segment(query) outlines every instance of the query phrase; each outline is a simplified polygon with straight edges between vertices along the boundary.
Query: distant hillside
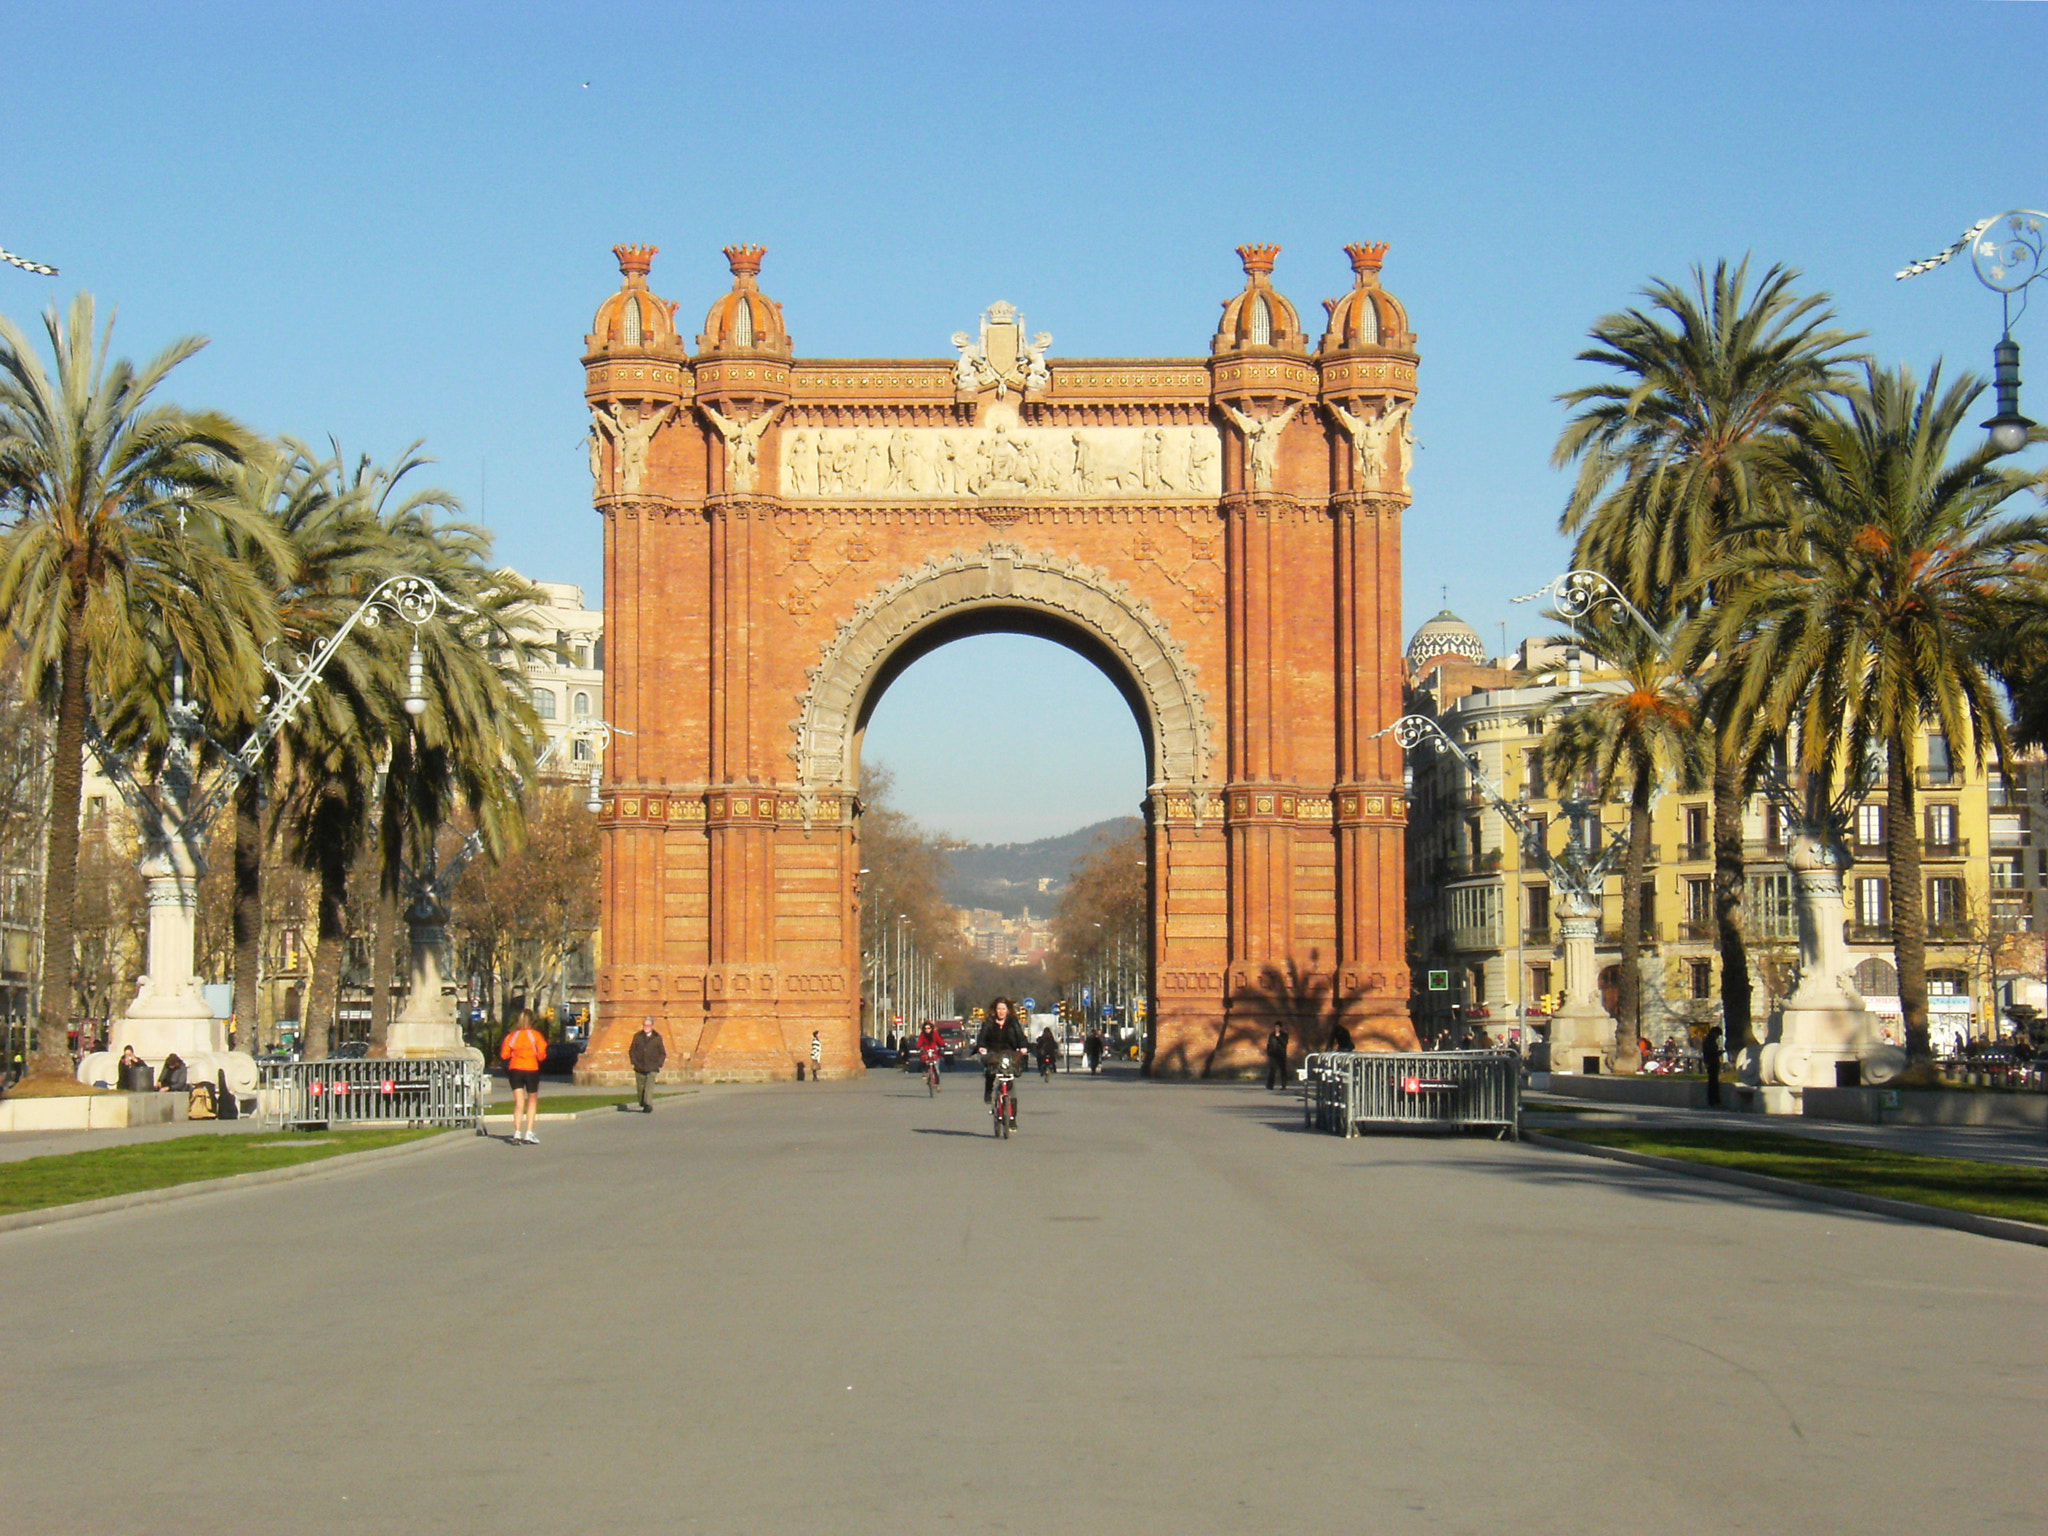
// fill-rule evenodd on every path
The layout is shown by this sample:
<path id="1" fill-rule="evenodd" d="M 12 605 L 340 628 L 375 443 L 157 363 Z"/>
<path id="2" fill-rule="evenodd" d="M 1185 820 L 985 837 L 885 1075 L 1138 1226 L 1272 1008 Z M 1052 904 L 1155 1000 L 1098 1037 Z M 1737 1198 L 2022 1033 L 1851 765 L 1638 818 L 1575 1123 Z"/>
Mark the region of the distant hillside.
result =
<path id="1" fill-rule="evenodd" d="M 1095 847 L 1098 834 L 1113 838 L 1143 826 L 1138 817 L 1111 819 L 1064 835 L 1026 843 L 966 846 L 952 851 L 943 894 L 959 908 L 990 908 L 1011 917 L 1021 916 L 1027 905 L 1035 917 L 1049 915 L 1055 908 L 1075 859 Z"/>

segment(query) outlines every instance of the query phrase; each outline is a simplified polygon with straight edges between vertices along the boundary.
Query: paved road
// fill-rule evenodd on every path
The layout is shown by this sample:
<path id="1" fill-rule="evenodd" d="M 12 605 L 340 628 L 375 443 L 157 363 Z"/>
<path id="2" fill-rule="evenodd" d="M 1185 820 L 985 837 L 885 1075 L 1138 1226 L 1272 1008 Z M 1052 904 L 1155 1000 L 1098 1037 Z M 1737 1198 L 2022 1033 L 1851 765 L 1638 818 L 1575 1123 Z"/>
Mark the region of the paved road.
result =
<path id="1" fill-rule="evenodd" d="M 707 1091 L 654 1116 L 606 1115 L 545 1130 L 536 1149 L 471 1138 L 384 1166 L 0 1235 L 9 1428 L 0 1439 L 0 1532 L 127 1533 L 176 1523 L 217 1532 L 1072 1532 L 1683 1533 L 2039 1530 L 2038 1433 L 2048 1401 L 2041 1302 L 2048 1252 L 1553 1152 L 1476 1140 L 1336 1140 L 1301 1133 L 1291 1102 L 1250 1090 L 1072 1078 L 1025 1086 L 1021 1137 L 992 1141 L 970 1077 L 929 1102 L 914 1080 L 886 1072 L 857 1083 Z"/>

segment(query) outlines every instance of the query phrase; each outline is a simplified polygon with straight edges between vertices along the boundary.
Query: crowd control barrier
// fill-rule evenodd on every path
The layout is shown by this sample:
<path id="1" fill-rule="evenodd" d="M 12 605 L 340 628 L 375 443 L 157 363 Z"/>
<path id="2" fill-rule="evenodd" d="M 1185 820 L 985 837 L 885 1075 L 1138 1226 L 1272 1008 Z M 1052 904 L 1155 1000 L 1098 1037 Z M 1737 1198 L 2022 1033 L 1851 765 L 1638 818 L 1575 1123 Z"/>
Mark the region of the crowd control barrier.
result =
<path id="1" fill-rule="evenodd" d="M 1350 1138 L 1365 1126 L 1478 1126 L 1495 1128 L 1502 1137 L 1518 1136 L 1522 1064 L 1516 1054 L 1500 1051 L 1327 1053 L 1308 1056 L 1303 1071 L 1304 1114 L 1309 1127 Z"/>
<path id="2" fill-rule="evenodd" d="M 481 1064 L 469 1058 L 333 1059 L 265 1065 L 262 1093 L 264 1116 L 282 1125 L 384 1124 L 413 1126 L 468 1126 L 482 1133 L 482 1119 L 489 1093 L 489 1080 Z"/>

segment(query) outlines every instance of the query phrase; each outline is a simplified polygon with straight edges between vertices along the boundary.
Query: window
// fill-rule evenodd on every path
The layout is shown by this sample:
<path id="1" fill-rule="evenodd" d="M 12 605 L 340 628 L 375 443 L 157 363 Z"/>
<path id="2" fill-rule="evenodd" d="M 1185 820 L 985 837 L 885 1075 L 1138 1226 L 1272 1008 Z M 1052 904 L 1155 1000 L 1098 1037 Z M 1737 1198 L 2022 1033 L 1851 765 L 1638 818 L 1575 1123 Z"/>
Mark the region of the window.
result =
<path id="1" fill-rule="evenodd" d="M 1656 887 L 1653 881 L 1643 881 L 1639 887 L 1639 900 L 1641 919 L 1641 929 L 1646 941 L 1654 941 L 1656 929 Z"/>
<path id="2" fill-rule="evenodd" d="M 1686 921 L 1694 931 L 1692 937 L 1710 937 L 1715 922 L 1712 879 L 1695 878 L 1686 880 Z"/>
<path id="3" fill-rule="evenodd" d="M 1865 848 L 1877 848 L 1883 846 L 1885 839 L 1886 808 L 1883 804 L 1867 803 L 1858 806 L 1856 820 L 1856 840 L 1859 846 Z"/>
<path id="4" fill-rule="evenodd" d="M 99 819 L 105 817 L 107 809 L 106 796 L 95 795 L 88 798 L 86 804 L 86 815 L 90 818 Z"/>
<path id="5" fill-rule="evenodd" d="M 543 720 L 552 720 L 556 718 L 556 698 L 552 690 L 545 688 L 534 688 L 532 696 L 533 704 L 538 717 Z"/>
<path id="6" fill-rule="evenodd" d="M 637 297 L 630 297 L 625 310 L 624 343 L 635 347 L 643 343 L 643 321 L 640 303 Z"/>
<path id="7" fill-rule="evenodd" d="M 1956 777 L 1949 742 L 1945 735 L 1931 733 L 1927 739 L 1928 782 L 1938 784 L 1946 784 L 1954 781 Z"/>
<path id="8" fill-rule="evenodd" d="M 742 298 L 737 307 L 733 336 L 734 344 L 740 346 L 752 346 L 755 342 L 755 333 L 751 305 L 746 299 Z"/>
<path id="9" fill-rule="evenodd" d="M 1687 856 L 1704 856 L 1711 838 L 1709 812 L 1707 807 L 1696 805 L 1685 807 L 1685 841 L 1689 848 L 1698 852 Z"/>
<path id="10" fill-rule="evenodd" d="M 1530 885 L 1525 888 L 1528 919 L 1528 927 L 1532 935 L 1539 933 L 1547 936 L 1550 925 L 1551 909 L 1550 901 L 1551 891 L 1547 885 Z"/>
<path id="11" fill-rule="evenodd" d="M 1989 774 L 1987 781 L 1988 799 L 1989 805 L 1995 808 L 2002 808 L 2010 806 L 2023 797 L 2016 797 L 2014 787 L 2003 773 L 1994 771 Z"/>
<path id="12" fill-rule="evenodd" d="M 1255 295 L 1252 301 L 1250 333 L 1250 343 L 1257 345 L 1270 345 L 1272 340 L 1272 327 L 1270 310 L 1263 297 Z"/>
<path id="13" fill-rule="evenodd" d="M 591 743 L 586 740 L 579 738 L 573 741 L 571 747 L 572 762 L 587 763 L 592 761 Z"/>
<path id="14" fill-rule="evenodd" d="M 591 712 L 591 706 L 590 695 L 586 692 L 578 691 L 573 695 L 572 706 L 572 715 L 578 719 L 587 718 Z"/>
<path id="15" fill-rule="evenodd" d="M 1544 750 L 1540 747 L 1530 747 L 1524 755 L 1524 792 L 1528 797 L 1539 799 L 1544 797 Z"/>
<path id="16" fill-rule="evenodd" d="M 1964 882 L 1958 877 L 1934 877 L 1927 881 L 1927 920 L 1930 931 L 1947 930 L 1952 932 L 1960 928 L 1964 920 Z"/>
<path id="17" fill-rule="evenodd" d="M 1927 971 L 1927 988 L 1930 996 L 1954 997 L 1968 995 L 1969 983 L 1967 973 L 1959 969 L 1941 968 Z"/>
<path id="18" fill-rule="evenodd" d="M 1957 806 L 1952 803 L 1928 803 L 1924 808 L 1925 830 L 1925 844 L 1929 850 L 1954 851 L 1957 846 Z"/>
<path id="19" fill-rule="evenodd" d="M 1552 968 L 1549 964 L 1536 963 L 1528 966 L 1529 992 L 1534 998 L 1540 999 L 1548 995 L 1552 989 Z"/>
<path id="20" fill-rule="evenodd" d="M 1695 1000 L 1709 1000 L 1712 996 L 1713 968 L 1711 960 L 1694 960 L 1690 965 L 1691 997 Z"/>
<path id="21" fill-rule="evenodd" d="M 1896 997 L 1898 993 L 1898 979 L 1895 967 L 1891 962 L 1880 957 L 1870 957 L 1862 961 L 1856 968 L 1853 979 L 1856 990 L 1866 998 L 1877 997 Z"/>
<path id="22" fill-rule="evenodd" d="M 2011 890 L 2024 888 L 2024 877 L 2020 862 L 2016 857 L 2001 857 L 1992 859 L 1990 868 L 1991 885 L 1994 890 Z"/>
<path id="23" fill-rule="evenodd" d="M 574 648 L 575 665 L 580 669 L 587 670 L 591 669 L 591 649 L 588 644 L 578 643 Z"/>
<path id="24" fill-rule="evenodd" d="M 1786 831 L 1786 818 L 1782 809 L 1774 803 L 1767 803 L 1764 809 L 1765 843 L 1768 850 L 1777 851 L 1782 850 L 1787 840 Z"/>
<path id="25" fill-rule="evenodd" d="M 1876 930 L 1888 927 L 1890 922 L 1888 891 L 1888 879 L 1881 877 L 1860 877 L 1855 881 L 1856 925 L 1867 930 Z"/>
<path id="26" fill-rule="evenodd" d="M 1753 875 L 1749 881 L 1749 909 L 1752 931 L 1756 938 L 1783 940 L 1796 938 L 1797 933 L 1792 876 L 1788 873 Z"/>

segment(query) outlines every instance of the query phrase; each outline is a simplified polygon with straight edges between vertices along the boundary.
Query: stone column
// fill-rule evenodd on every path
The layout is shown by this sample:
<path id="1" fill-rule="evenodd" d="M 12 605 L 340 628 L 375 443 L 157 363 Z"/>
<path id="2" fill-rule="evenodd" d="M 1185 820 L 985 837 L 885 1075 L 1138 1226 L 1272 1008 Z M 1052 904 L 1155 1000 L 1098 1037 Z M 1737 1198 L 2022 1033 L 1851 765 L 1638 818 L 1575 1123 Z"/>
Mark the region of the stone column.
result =
<path id="1" fill-rule="evenodd" d="M 1612 1070 L 1615 1022 L 1598 1001 L 1596 945 L 1600 926 L 1600 904 L 1552 886 L 1562 934 L 1564 1004 L 1551 1020 L 1549 1043 L 1550 1068 L 1553 1072 L 1576 1073 L 1586 1071 L 1589 1057 L 1597 1070 Z"/>
<path id="2" fill-rule="evenodd" d="M 1847 1076 L 1866 1084 L 1892 1080 L 1907 1066 L 1906 1053 L 1883 1043 L 1875 1022 L 1848 981 L 1842 872 L 1847 857 L 1822 828 L 1797 826 L 1786 860 L 1795 874 L 1801 969 L 1797 986 L 1770 1023 L 1754 1066 L 1764 1087 L 1766 1108 L 1772 1112 L 1799 1113 L 1805 1087 L 1832 1087 Z"/>

